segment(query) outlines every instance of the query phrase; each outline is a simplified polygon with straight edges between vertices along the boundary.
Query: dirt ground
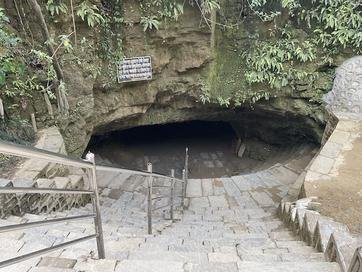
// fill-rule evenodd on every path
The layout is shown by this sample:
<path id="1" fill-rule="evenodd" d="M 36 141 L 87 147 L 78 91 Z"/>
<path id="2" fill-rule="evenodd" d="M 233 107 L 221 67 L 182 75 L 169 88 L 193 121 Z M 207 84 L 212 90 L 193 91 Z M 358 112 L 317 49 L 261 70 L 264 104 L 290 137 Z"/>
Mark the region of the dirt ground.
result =
<path id="1" fill-rule="evenodd" d="M 319 197 L 318 202 L 321 202 L 321 214 L 332 217 L 337 221 L 346 224 L 353 233 L 362 234 L 362 137 L 358 137 L 353 144 L 353 152 L 349 152 L 345 154 L 345 160 L 340 168 L 338 177 L 331 180 L 320 181 L 313 183 L 313 186 L 307 186 L 308 195 L 315 195 Z"/>

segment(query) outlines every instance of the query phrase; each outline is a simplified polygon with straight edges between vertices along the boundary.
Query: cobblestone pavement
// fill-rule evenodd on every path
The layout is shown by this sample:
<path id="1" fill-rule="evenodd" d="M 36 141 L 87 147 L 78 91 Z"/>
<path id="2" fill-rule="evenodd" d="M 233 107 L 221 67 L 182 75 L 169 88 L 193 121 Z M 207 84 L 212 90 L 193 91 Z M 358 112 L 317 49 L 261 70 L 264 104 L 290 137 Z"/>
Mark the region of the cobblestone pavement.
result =
<path id="1" fill-rule="evenodd" d="M 139 184 L 128 191 L 110 187 L 110 183 L 104 187 L 102 199 L 102 212 L 107 260 L 96 260 L 96 246 L 94 241 L 82 243 L 64 250 L 55 252 L 43 258 L 36 258 L 7 268 L 0 271 L 63 272 L 86 272 L 181 271 L 185 272 L 198 271 L 218 271 L 272 272 L 276 271 L 297 272 L 307 271 L 324 272 L 340 271 L 336 263 L 325 262 L 323 255 L 296 238 L 293 234 L 286 229 L 276 215 L 276 205 L 286 193 L 289 185 L 298 174 L 283 165 L 277 165 L 267 170 L 252 174 L 228 178 L 206 179 L 190 179 L 187 187 L 188 207 L 173 225 L 162 212 L 154 217 L 154 235 L 146 235 L 145 193 L 142 189 L 143 180 L 133 180 L 133 184 Z M 51 228 L 37 228 L 32 231 L 3 234 L 0 238 L 0 258 L 4 259 L 89 234 L 93 233 L 93 226 L 91 221 L 55 225 Z M 22 217 L 10 217 L 0 222 L 2 225 L 20 222 L 37 220 L 45 216 L 27 214 Z M 92 207 L 88 206 L 63 213 L 55 213 L 53 216 L 89 213 Z"/>

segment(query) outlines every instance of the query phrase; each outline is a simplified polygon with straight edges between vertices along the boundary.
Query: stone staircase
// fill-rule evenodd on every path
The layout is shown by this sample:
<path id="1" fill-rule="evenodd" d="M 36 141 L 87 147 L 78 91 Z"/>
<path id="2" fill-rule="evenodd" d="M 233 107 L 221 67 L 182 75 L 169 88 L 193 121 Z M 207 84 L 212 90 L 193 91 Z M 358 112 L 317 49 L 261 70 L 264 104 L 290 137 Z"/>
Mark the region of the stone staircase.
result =
<path id="1" fill-rule="evenodd" d="M 106 253 L 107 260 L 96 260 L 96 246 L 93 240 L 38 258 L 32 259 L 0 270 L 2 272 L 14 271 L 35 272 L 82 272 L 185 271 L 220 271 L 271 272 L 278 271 L 293 272 L 306 271 L 327 272 L 340 271 L 339 264 L 324 261 L 324 255 L 302 241 L 289 230 L 284 225 L 277 215 L 277 207 L 298 174 L 284 165 L 278 165 L 256 173 L 228 178 L 212 179 L 190 179 L 187 188 L 187 210 L 177 214 L 178 220 L 173 223 L 167 219 L 167 209 L 161 209 L 153 216 L 154 230 L 153 235 L 147 235 L 146 204 L 146 195 L 144 189 L 144 182 L 138 177 L 130 176 L 125 179 L 116 178 L 102 189 L 101 203 Z M 82 221 L 35 229 L 1 234 L 0 259 L 4 259 L 93 233 L 93 225 L 91 221 Z M 47 216 L 26 214 L 21 217 L 12 216 L 0 221 L 0 225 L 43 219 Z M 83 214 L 91 212 L 91 205 L 64 212 L 54 213 L 47 217 L 67 216 Z M 125 190 L 125 184 L 134 184 Z"/>

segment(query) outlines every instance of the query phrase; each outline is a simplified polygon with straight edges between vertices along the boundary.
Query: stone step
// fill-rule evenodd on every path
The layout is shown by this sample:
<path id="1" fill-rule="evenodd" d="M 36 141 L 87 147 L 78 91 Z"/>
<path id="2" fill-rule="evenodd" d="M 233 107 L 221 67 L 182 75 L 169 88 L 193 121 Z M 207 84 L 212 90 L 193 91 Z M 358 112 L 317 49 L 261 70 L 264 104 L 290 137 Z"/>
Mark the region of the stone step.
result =
<path id="1" fill-rule="evenodd" d="M 282 253 L 278 254 L 268 253 L 261 254 L 249 253 L 244 253 L 240 255 L 240 257 L 242 261 L 263 262 L 296 262 L 300 261 L 315 262 L 321 262 L 325 261 L 324 254 L 322 253 L 299 254 L 297 253 Z"/>
<path id="2" fill-rule="evenodd" d="M 200 264 L 207 263 L 208 261 L 208 256 L 206 253 L 194 252 L 180 252 L 162 251 L 158 251 L 152 250 L 150 251 L 140 251 L 130 252 L 129 259 L 130 260 L 150 261 L 155 260 L 171 262 L 183 262 L 181 263 L 191 262 L 196 264 Z"/>
<path id="3" fill-rule="evenodd" d="M 175 261 L 165 261 L 161 259 L 157 258 L 153 259 L 155 260 L 125 260 L 118 263 L 115 269 L 115 272 L 168 272 L 172 271 L 173 272 L 184 272 L 184 264 L 183 262 Z"/>
<path id="4" fill-rule="evenodd" d="M 281 272 L 279 271 L 288 272 L 303 272 L 307 271 L 320 272 L 340 272 L 340 269 L 337 263 L 319 262 L 303 262 L 300 261 L 296 262 L 272 262 L 268 263 L 254 262 L 238 262 L 238 271 L 241 272 Z"/>

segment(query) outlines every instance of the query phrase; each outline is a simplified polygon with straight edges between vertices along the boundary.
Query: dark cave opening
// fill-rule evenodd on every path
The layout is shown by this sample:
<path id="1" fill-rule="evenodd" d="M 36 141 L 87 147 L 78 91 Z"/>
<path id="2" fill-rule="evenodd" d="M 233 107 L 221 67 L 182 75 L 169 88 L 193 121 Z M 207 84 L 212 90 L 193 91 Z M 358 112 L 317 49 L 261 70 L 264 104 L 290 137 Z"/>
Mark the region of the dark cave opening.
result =
<path id="1" fill-rule="evenodd" d="M 142 126 L 100 135 L 93 135 L 87 149 L 96 154 L 96 163 L 131 169 L 145 170 L 148 162 L 153 163 L 153 171 L 164 174 L 169 175 L 171 169 L 175 169 L 176 175 L 180 177 L 184 166 L 186 146 L 189 148 L 189 169 L 191 178 L 211 178 L 236 175 L 242 173 L 250 172 L 270 166 L 275 163 L 287 160 L 293 157 L 293 153 L 306 146 L 314 146 L 304 142 L 282 145 L 269 144 L 255 137 L 240 137 L 240 132 L 236 131 L 230 123 L 219 121 L 190 121 L 184 122 L 159 125 Z M 245 147 L 245 151 L 242 156 L 237 156 L 241 142 Z"/>

